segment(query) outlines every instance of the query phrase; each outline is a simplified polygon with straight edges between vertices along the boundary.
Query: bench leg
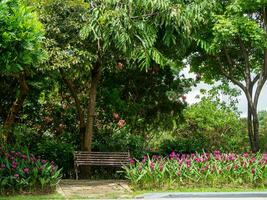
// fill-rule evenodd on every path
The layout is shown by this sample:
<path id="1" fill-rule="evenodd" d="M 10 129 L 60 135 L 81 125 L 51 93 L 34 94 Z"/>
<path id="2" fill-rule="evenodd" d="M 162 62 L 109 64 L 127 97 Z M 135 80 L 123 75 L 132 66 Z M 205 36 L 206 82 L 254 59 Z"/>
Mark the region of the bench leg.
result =
<path id="1" fill-rule="evenodd" d="M 78 167 L 79 166 L 75 165 L 75 170 L 76 180 L 78 180 Z"/>

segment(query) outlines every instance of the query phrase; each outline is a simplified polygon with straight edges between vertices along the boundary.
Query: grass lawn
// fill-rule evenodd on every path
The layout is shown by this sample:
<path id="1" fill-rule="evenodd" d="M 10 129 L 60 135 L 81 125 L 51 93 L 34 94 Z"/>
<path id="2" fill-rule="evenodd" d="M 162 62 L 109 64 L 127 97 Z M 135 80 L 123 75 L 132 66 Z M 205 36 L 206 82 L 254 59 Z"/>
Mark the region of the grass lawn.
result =
<path id="1" fill-rule="evenodd" d="M 62 195 L 58 194 L 50 194 L 48 195 L 21 195 L 13 196 L 9 196 L 1 197 L 0 195 L 0 200 L 49 200 L 56 199 L 61 200 L 65 199 Z"/>
<path id="2" fill-rule="evenodd" d="M 250 186 L 245 186 L 243 185 L 238 187 L 236 186 L 234 187 L 230 185 L 229 186 L 225 185 L 226 186 L 218 187 L 207 187 L 199 186 L 201 187 L 191 186 L 186 187 L 184 186 L 176 189 L 164 190 L 165 189 L 159 190 L 134 190 L 133 195 L 134 196 L 139 196 L 146 193 L 151 193 L 156 192 L 154 193 L 161 192 L 159 193 L 164 192 L 267 192 L 267 187 L 262 187 L 254 188 Z"/>

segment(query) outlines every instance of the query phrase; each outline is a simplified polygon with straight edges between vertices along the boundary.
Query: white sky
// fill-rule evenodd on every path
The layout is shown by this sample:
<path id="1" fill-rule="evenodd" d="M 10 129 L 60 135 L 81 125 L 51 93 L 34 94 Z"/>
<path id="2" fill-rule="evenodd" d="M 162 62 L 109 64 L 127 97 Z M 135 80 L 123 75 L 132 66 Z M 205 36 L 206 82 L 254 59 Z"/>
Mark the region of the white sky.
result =
<path id="1" fill-rule="evenodd" d="M 197 102 L 201 100 L 198 98 L 196 98 L 196 96 L 201 94 L 200 91 L 200 89 L 204 89 L 208 90 L 211 89 L 211 86 L 207 84 L 203 83 L 201 83 L 196 86 L 198 87 L 193 87 L 191 93 L 190 91 L 187 95 L 187 102 L 190 104 L 196 103 Z M 264 86 L 259 99 L 258 110 L 258 111 L 267 110 L 267 82 Z M 238 109 L 241 113 L 241 117 L 245 117 L 247 113 L 247 101 L 245 96 L 242 91 L 242 93 L 238 98 Z M 181 74 L 183 74 L 187 77 L 194 77 L 194 75 L 189 73 L 189 68 L 182 70 Z"/>

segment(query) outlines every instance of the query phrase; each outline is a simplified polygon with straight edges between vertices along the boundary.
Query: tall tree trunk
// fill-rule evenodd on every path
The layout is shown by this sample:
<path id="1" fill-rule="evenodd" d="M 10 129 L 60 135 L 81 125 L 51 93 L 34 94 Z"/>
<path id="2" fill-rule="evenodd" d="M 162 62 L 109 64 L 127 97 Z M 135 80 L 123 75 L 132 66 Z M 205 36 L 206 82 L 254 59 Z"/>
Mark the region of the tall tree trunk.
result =
<path id="1" fill-rule="evenodd" d="M 247 118 L 247 127 L 249 140 L 251 149 L 253 150 L 251 151 L 255 151 L 253 149 L 254 145 L 253 138 L 253 128 L 252 119 L 252 115 L 249 103 L 248 105 L 248 109 Z"/>
<path id="2" fill-rule="evenodd" d="M 75 106 L 78 113 L 79 121 L 79 130 L 80 144 L 80 148 L 81 150 L 85 150 L 84 147 L 84 137 L 86 128 L 85 123 L 84 112 L 83 112 L 80 100 L 78 97 L 77 90 L 76 92 L 75 86 L 72 81 L 67 78 L 65 73 L 61 68 L 60 70 L 61 76 L 63 80 L 68 88 L 75 102 Z"/>
<path id="3" fill-rule="evenodd" d="M 89 151 L 91 151 L 92 145 L 93 133 L 93 129 L 95 114 L 96 98 L 98 81 L 99 81 L 101 74 L 101 64 L 98 59 L 98 61 L 95 63 L 94 67 L 91 72 L 91 76 L 90 95 L 89 93 L 90 96 L 88 104 L 87 115 L 87 119 L 85 135 L 84 140 L 84 150 Z"/>
<path id="4" fill-rule="evenodd" d="M 259 139 L 259 124 L 258 115 L 256 111 L 254 114 L 253 112 L 253 137 L 254 151 L 252 152 L 258 152 L 260 150 Z"/>
<path id="5" fill-rule="evenodd" d="M 23 73 L 22 73 L 18 76 L 19 88 L 19 94 L 12 106 L 5 121 L 4 126 L 4 136 L 7 143 L 11 144 L 15 142 L 14 140 L 15 140 L 14 136 L 12 132 L 12 128 L 15 122 L 15 119 L 19 111 L 22 107 L 25 100 L 28 94 L 29 90 L 26 80 L 25 74 Z"/>

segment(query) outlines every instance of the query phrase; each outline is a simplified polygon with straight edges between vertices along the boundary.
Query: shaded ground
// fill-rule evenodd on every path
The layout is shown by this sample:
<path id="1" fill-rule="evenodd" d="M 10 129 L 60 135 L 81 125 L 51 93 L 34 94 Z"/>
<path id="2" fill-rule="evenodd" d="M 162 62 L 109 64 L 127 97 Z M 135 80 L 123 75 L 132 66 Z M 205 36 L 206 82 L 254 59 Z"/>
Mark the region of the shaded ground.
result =
<path id="1" fill-rule="evenodd" d="M 66 198 L 64 199 L 85 199 L 96 198 L 100 199 L 105 198 L 131 198 L 132 196 L 132 192 L 128 185 L 126 181 L 120 180 L 99 180 L 95 181 L 87 180 L 73 180 L 67 179 L 69 180 L 61 180 L 60 185 L 57 190 L 59 194 L 60 194 Z"/>

